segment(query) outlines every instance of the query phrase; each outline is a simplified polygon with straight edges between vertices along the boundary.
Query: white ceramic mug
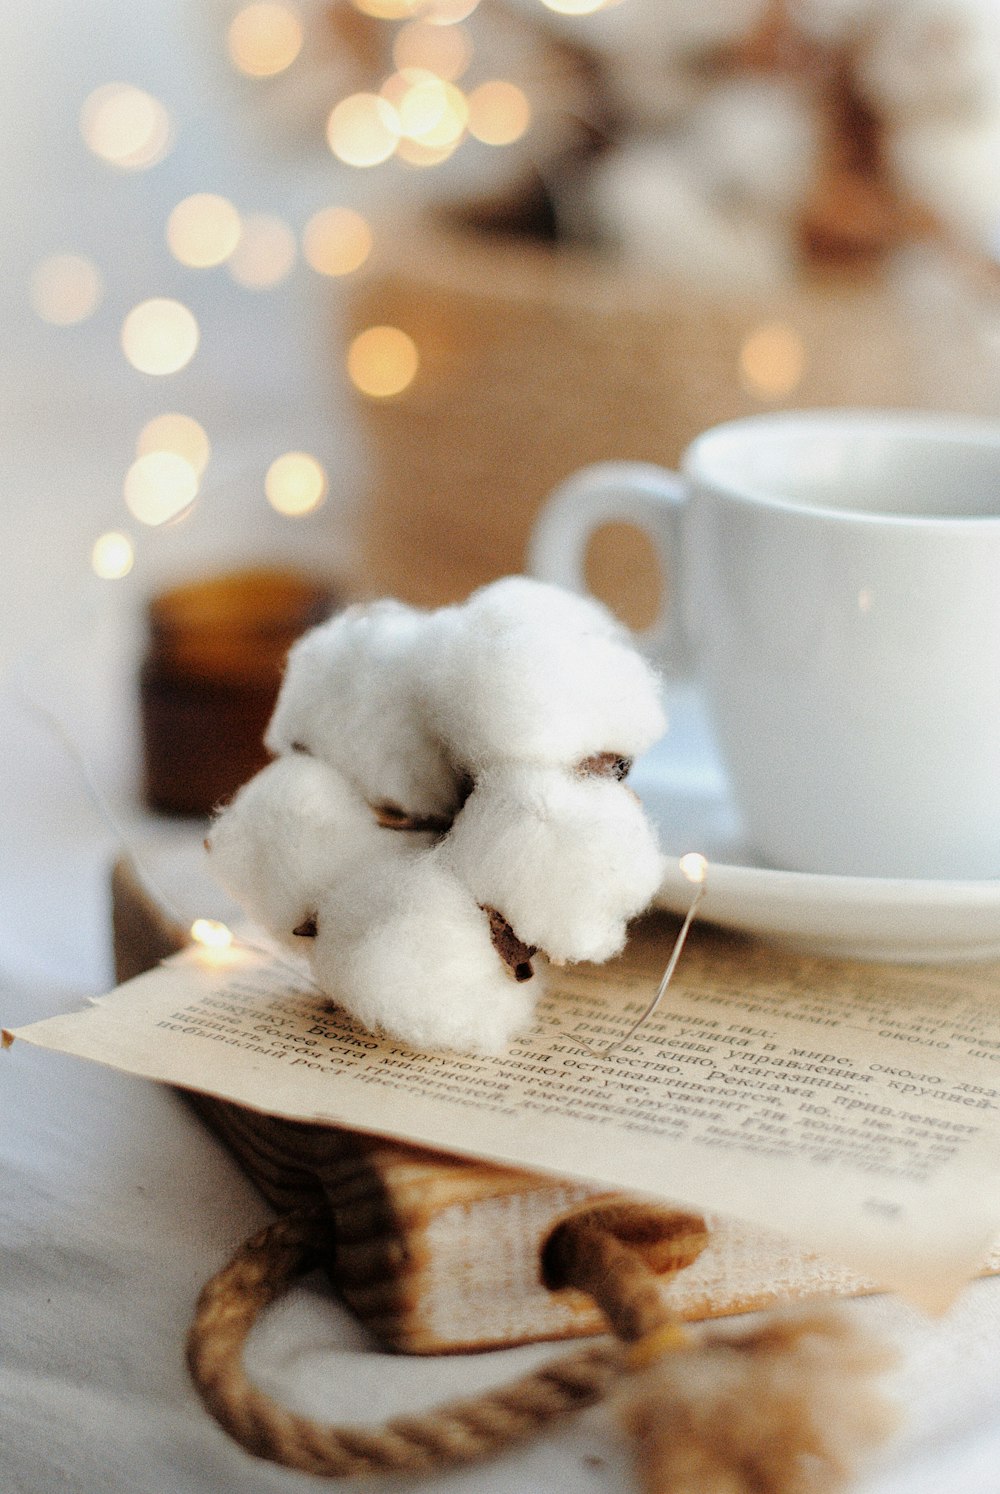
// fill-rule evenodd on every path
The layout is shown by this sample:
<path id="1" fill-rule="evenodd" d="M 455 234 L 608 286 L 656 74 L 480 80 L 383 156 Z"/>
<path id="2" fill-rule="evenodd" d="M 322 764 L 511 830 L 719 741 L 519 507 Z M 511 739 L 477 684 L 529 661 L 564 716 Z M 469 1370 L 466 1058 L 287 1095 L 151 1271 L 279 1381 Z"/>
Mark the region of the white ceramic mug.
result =
<path id="1" fill-rule="evenodd" d="M 793 870 L 898 878 L 975 879 L 1000 877 L 1000 425 L 944 415 L 817 410 L 760 416 L 712 428 L 686 451 L 680 474 L 638 463 L 606 463 L 580 471 L 557 490 L 537 518 L 528 567 L 543 578 L 583 592 L 587 541 L 598 526 L 614 519 L 636 524 L 652 536 L 661 558 L 667 596 L 662 615 L 645 640 L 667 673 L 695 670 L 751 845 L 764 863 Z"/>

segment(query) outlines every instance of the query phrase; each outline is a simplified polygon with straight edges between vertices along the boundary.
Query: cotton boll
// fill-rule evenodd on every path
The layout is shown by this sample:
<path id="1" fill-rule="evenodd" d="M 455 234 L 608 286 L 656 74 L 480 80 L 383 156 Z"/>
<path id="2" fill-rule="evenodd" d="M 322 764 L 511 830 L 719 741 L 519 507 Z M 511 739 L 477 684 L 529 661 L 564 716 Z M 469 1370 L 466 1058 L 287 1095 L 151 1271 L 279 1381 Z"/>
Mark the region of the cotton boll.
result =
<path id="1" fill-rule="evenodd" d="M 796 0 L 794 15 L 796 23 L 804 32 L 827 44 L 853 42 L 860 36 L 868 36 L 874 25 L 882 20 L 887 12 L 886 0 Z M 889 0 L 890 7 L 894 0 Z"/>
<path id="2" fill-rule="evenodd" d="M 297 744 L 340 770 L 370 803 L 392 803 L 416 817 L 450 817 L 461 798 L 456 774 L 427 725 L 420 698 L 418 652 L 426 630 L 427 615 L 393 600 L 352 607 L 304 636 L 291 650 L 282 687 L 265 740 L 272 753 L 288 753 Z"/>
<path id="3" fill-rule="evenodd" d="M 631 758 L 651 746 L 666 730 L 658 676 L 632 646 L 626 631 L 600 603 L 525 577 L 510 577 L 478 590 L 462 608 L 447 609 L 434 616 L 434 634 L 428 641 L 424 682 L 435 725 L 452 756 L 474 774 L 484 765 L 502 759 L 572 764 L 603 750 Z"/>
<path id="4" fill-rule="evenodd" d="M 796 272 L 796 243 L 787 225 L 776 214 L 764 219 L 752 212 L 727 209 L 701 177 L 689 151 L 675 139 L 631 144 L 605 156 L 596 166 L 589 188 L 589 213 L 604 239 L 618 247 L 627 262 L 696 286 L 706 292 L 766 293 L 788 283 Z"/>
<path id="5" fill-rule="evenodd" d="M 720 202 L 739 208 L 771 210 L 789 219 L 805 203 L 815 178 L 820 132 L 815 105 L 804 88 L 785 80 L 744 79 L 718 85 L 705 99 L 691 117 L 689 149 L 693 168 Z"/>
<path id="6" fill-rule="evenodd" d="M 316 938 L 309 953 L 316 983 L 370 1029 L 422 1049 L 496 1055 L 530 1025 L 539 979 L 519 983 L 507 972 L 492 944 L 488 917 L 443 862 L 437 850 L 374 867 L 358 864 L 354 875 L 340 879 L 319 902 Z"/>
<path id="7" fill-rule="evenodd" d="M 274 761 L 248 782 L 215 820 L 208 841 L 210 871 L 256 922 L 301 954 L 306 941 L 292 933 L 315 910 L 319 893 L 360 856 L 381 857 L 386 846 L 404 840 L 400 834 L 379 828 L 366 804 L 343 776 L 318 759 L 296 754 Z M 421 835 L 415 844 L 406 836 L 412 852 L 430 839 Z"/>
<path id="8" fill-rule="evenodd" d="M 510 764 L 484 770 L 446 840 L 435 853 L 444 856 L 478 903 L 498 909 L 524 943 L 536 946 L 556 961 L 604 961 L 620 951 L 626 939 L 626 922 L 646 908 L 663 879 L 664 859 L 638 799 L 614 779 L 587 777 L 554 768 Z"/>
<path id="9" fill-rule="evenodd" d="M 886 10 L 872 30 L 870 44 L 859 57 L 859 78 L 869 98 L 891 120 L 917 120 L 950 114 L 958 120 L 984 113 L 1000 96 L 1000 13 L 995 0 L 910 0 Z"/>
<path id="10" fill-rule="evenodd" d="M 932 120 L 896 131 L 890 143 L 890 160 L 898 179 L 905 189 L 971 242 L 995 253 L 1000 235 L 1000 107 L 987 122 L 971 125 Z"/>
<path id="11" fill-rule="evenodd" d="M 559 16 L 559 26 L 562 31 L 603 55 L 628 59 L 641 56 L 657 55 L 664 58 L 697 54 L 739 41 L 757 26 L 766 12 L 768 0 L 713 0 L 710 5 L 701 0 L 629 0 L 623 4 L 578 17 Z M 537 6 L 537 0 L 525 0 L 529 10 Z"/>

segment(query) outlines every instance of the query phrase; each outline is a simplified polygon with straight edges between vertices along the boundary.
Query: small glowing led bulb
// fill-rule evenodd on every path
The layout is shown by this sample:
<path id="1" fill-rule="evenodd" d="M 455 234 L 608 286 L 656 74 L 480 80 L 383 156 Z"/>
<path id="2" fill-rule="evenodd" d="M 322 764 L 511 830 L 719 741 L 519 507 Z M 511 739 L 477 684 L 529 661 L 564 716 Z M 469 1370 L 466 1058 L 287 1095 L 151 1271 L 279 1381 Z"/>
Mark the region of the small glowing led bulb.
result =
<path id="1" fill-rule="evenodd" d="M 707 859 L 699 852 L 690 852 L 683 854 L 679 860 L 680 871 L 687 881 L 693 884 L 703 884 L 706 880 L 708 869 Z"/>
<path id="2" fill-rule="evenodd" d="M 215 950 L 227 948 L 233 943 L 234 936 L 229 927 L 224 923 L 214 919 L 198 918 L 191 924 L 190 935 L 195 942 L 207 948 Z"/>

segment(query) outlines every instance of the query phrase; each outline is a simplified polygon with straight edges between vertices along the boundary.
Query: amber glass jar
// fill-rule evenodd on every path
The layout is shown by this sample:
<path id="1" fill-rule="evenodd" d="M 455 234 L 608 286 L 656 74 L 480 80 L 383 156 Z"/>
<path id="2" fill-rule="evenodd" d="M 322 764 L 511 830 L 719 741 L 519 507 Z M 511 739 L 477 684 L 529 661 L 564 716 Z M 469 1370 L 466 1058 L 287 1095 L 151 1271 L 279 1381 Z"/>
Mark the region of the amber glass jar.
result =
<path id="1" fill-rule="evenodd" d="M 150 808 L 177 815 L 207 815 L 268 761 L 262 738 L 276 698 L 288 649 L 299 635 L 335 610 L 339 599 L 331 586 L 290 570 L 253 569 L 216 576 L 178 586 L 155 597 L 150 604 L 148 643 L 139 679 L 144 765 L 144 797 Z"/>

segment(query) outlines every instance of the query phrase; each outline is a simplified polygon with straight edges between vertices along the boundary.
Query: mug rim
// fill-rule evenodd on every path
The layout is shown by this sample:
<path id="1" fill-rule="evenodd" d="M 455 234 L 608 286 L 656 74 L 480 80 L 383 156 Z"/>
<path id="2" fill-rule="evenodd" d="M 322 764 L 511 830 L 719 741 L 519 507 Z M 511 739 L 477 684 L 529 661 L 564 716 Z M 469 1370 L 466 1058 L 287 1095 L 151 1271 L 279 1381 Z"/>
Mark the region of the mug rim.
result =
<path id="1" fill-rule="evenodd" d="M 747 432 L 758 439 L 769 430 L 778 435 L 789 430 L 843 438 L 855 434 L 875 434 L 893 440 L 905 437 L 939 441 L 944 438 L 968 448 L 1000 450 L 1000 420 L 936 411 L 843 407 L 830 407 L 761 412 L 708 427 L 687 446 L 680 467 L 687 481 L 704 484 L 732 500 L 759 508 L 848 523 L 937 528 L 955 527 L 967 530 L 972 527 L 1000 527 L 1000 511 L 993 514 L 924 514 L 841 507 L 831 504 L 801 502 L 791 498 L 776 497 L 756 489 L 729 474 L 722 477 L 712 471 L 707 459 L 712 447 Z"/>

